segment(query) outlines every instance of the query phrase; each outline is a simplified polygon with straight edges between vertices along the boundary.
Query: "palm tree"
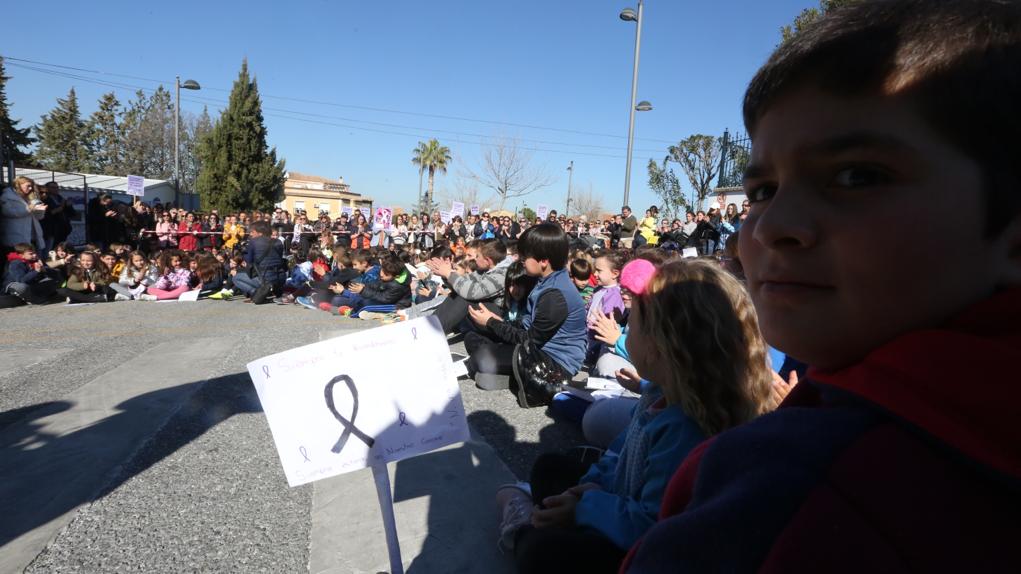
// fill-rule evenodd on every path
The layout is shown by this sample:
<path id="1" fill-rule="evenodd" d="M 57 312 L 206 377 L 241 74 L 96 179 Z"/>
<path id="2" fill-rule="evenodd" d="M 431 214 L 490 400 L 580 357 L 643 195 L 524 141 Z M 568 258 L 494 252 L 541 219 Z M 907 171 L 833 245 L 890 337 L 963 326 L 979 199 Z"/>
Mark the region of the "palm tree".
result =
<path id="1" fill-rule="evenodd" d="M 422 151 L 421 164 L 421 168 L 428 171 L 428 189 L 424 204 L 429 209 L 431 209 L 434 189 L 434 176 L 436 172 L 446 173 L 448 164 L 452 161 L 451 153 L 449 148 L 441 145 L 437 139 L 433 138 L 426 143 Z"/>
<path id="2" fill-rule="evenodd" d="M 418 207 L 422 204 L 422 194 L 423 176 L 425 169 L 424 159 L 427 152 L 427 146 L 425 142 L 420 141 L 417 146 L 413 151 L 412 163 L 417 166 L 420 175 L 420 179 L 417 204 Z"/>

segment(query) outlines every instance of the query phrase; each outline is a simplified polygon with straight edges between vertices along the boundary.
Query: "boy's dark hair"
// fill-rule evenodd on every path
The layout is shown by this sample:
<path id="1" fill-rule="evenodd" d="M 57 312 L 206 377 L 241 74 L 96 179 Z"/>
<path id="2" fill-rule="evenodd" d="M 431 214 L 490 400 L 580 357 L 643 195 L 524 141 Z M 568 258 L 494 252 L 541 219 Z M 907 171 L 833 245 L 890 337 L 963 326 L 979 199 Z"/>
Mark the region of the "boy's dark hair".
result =
<path id="1" fill-rule="evenodd" d="M 569 238 L 560 226 L 552 223 L 543 223 L 528 228 L 521 237 L 518 244 L 519 255 L 520 259 L 532 258 L 538 261 L 548 260 L 553 271 L 562 270 L 566 265 L 569 252 Z"/>
<path id="2" fill-rule="evenodd" d="M 433 258 L 449 259 L 453 258 L 453 253 L 449 246 L 445 245 L 441 245 L 436 247 L 434 247 L 430 252 L 428 257 Z"/>
<path id="3" fill-rule="evenodd" d="M 587 280 L 591 277 L 592 271 L 592 265 L 587 259 L 579 258 L 571 259 L 569 274 L 573 279 L 582 280 Z"/>
<path id="4" fill-rule="evenodd" d="M 351 256 L 346 252 L 344 253 L 334 254 L 333 260 L 338 266 L 342 266 L 345 268 L 350 268 L 352 261 Z"/>
<path id="5" fill-rule="evenodd" d="M 518 251 L 518 239 L 507 239 L 504 244 L 508 256 L 512 256 L 517 255 Z"/>
<path id="6" fill-rule="evenodd" d="M 399 276 L 404 269 L 404 264 L 395 256 L 391 255 L 380 259 L 380 270 L 395 278 Z"/>
<path id="7" fill-rule="evenodd" d="M 475 239 L 471 241 L 466 243 L 465 248 L 468 249 L 478 249 L 482 243 L 482 239 Z"/>
<path id="8" fill-rule="evenodd" d="M 252 223 L 249 230 L 257 232 L 261 235 L 268 237 L 270 236 L 272 231 L 269 223 L 263 220 L 259 220 Z"/>
<path id="9" fill-rule="evenodd" d="M 30 252 L 37 252 L 35 246 L 29 243 L 18 243 L 13 246 L 15 252 L 21 255 Z"/>
<path id="10" fill-rule="evenodd" d="M 779 98 L 796 88 L 809 84 L 842 97 L 885 94 L 908 97 L 928 124 L 981 166 L 986 197 L 986 233 L 990 238 L 1001 232 L 1021 208 L 1021 118 L 1016 109 L 1021 91 L 1021 3 L 1011 0 L 864 0 L 833 9 L 777 49 L 752 80 L 745 95 L 743 109 L 745 125 L 753 139 L 758 121 Z"/>
<path id="11" fill-rule="evenodd" d="M 506 258 L 507 254 L 506 248 L 500 240 L 493 238 L 491 239 L 479 240 L 478 251 L 484 258 L 492 259 L 494 265 L 500 263 Z"/>
<path id="12" fill-rule="evenodd" d="M 351 256 L 352 261 L 362 263 L 366 263 L 371 266 L 374 262 L 374 259 L 372 255 L 368 250 L 362 249 L 356 249 Z"/>

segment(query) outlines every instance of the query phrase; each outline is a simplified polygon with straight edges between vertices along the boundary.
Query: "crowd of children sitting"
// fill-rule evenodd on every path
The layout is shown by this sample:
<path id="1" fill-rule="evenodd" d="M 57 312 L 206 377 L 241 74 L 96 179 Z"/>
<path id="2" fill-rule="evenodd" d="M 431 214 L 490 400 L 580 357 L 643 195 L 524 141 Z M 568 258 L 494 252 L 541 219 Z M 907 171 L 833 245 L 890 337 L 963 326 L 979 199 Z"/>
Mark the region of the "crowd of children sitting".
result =
<path id="1" fill-rule="evenodd" d="M 632 240 L 584 246 L 557 223 L 525 225 L 508 236 L 353 248 L 322 244 L 290 254 L 266 222 L 254 222 L 244 254 L 163 251 L 148 257 L 119 245 L 74 255 L 60 244 L 44 262 L 31 244 L 17 244 L 4 278 L 4 291 L 29 303 L 171 298 L 193 290 L 218 299 L 275 287 L 280 304 L 295 304 L 341 316 L 393 320 L 435 315 L 446 332 L 464 334 L 467 374 L 482 391 L 512 391 L 521 407 L 549 406 L 551 414 L 579 424 L 598 455 L 549 453 L 536 460 L 529 481 L 506 486 L 496 494 L 502 518 L 499 542 L 523 572 L 833 571 L 1019 571 L 1021 445 L 1014 421 L 1019 398 L 1012 361 L 1020 342 L 1021 177 L 1016 163 L 1021 132 L 1012 110 L 1021 94 L 1021 6 L 1010 0 L 862 0 L 832 11 L 785 43 L 755 77 L 745 97 L 745 121 L 756 145 L 744 180 L 750 206 L 725 233 L 723 256 L 686 259 L 645 236 L 658 214 L 621 224 Z"/>

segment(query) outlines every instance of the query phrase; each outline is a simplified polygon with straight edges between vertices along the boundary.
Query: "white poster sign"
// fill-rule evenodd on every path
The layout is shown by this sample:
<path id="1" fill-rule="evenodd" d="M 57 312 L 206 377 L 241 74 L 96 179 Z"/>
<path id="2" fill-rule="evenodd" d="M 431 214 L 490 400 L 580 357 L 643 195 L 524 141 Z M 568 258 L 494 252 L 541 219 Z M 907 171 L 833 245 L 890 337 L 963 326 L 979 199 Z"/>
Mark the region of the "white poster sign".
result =
<path id="1" fill-rule="evenodd" d="M 478 205 L 472 205 L 470 208 L 470 214 L 476 216 L 480 215 L 480 206 Z"/>
<path id="2" fill-rule="evenodd" d="M 378 207 L 376 211 L 374 222 L 374 229 L 390 229 L 393 212 L 391 208 L 387 207 Z"/>
<path id="3" fill-rule="evenodd" d="M 447 211 L 440 211 L 440 219 L 443 224 L 449 224 L 452 220 L 452 216 L 451 212 Z"/>
<path id="4" fill-rule="evenodd" d="M 464 217 L 465 204 L 462 202 L 453 201 L 450 212 L 452 217 Z"/>
<path id="5" fill-rule="evenodd" d="M 546 220 L 548 216 L 551 208 L 547 205 L 539 204 L 536 209 L 536 216 L 540 219 L 544 221 Z"/>
<path id="6" fill-rule="evenodd" d="M 358 210 L 365 218 L 367 222 L 372 221 L 372 215 L 370 207 L 359 207 Z"/>
<path id="7" fill-rule="evenodd" d="M 446 338 L 437 319 L 429 317 L 382 326 L 258 359 L 247 366 L 266 415 L 288 483 L 292 487 L 325 478 L 414 456 L 470 439 L 466 418 Z"/>
<path id="8" fill-rule="evenodd" d="M 350 206 L 342 206 L 341 209 L 341 214 L 343 215 L 347 215 L 349 218 L 349 220 L 354 213 L 354 208 Z"/>
<path id="9" fill-rule="evenodd" d="M 127 193 L 128 195 L 141 197 L 144 196 L 144 176 L 127 175 Z"/>

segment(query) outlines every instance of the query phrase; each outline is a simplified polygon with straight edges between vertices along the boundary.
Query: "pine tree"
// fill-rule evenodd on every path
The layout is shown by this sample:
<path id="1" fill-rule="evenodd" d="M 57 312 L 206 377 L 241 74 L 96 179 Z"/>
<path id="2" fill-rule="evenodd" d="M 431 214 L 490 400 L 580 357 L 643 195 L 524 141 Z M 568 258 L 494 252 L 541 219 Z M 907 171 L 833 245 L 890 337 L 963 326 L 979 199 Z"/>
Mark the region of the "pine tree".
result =
<path id="1" fill-rule="evenodd" d="M 145 168 L 144 175 L 160 179 L 171 179 L 174 175 L 174 107 L 171 93 L 160 85 L 149 98 L 141 127 L 143 136 L 142 141 L 144 152 L 144 162 Z"/>
<path id="2" fill-rule="evenodd" d="M 267 137 L 256 80 L 249 78 L 247 60 L 244 59 L 238 78 L 234 84 L 227 107 L 222 113 L 211 133 L 199 145 L 199 157 L 202 167 L 196 183 L 204 208 L 229 212 L 245 209 L 269 210 L 282 192 L 284 177 L 284 160 L 277 160 L 275 148 L 268 150 Z"/>
<path id="3" fill-rule="evenodd" d="M 50 113 L 43 116 L 37 130 L 39 145 L 36 151 L 36 161 L 46 169 L 69 172 L 87 172 L 91 167 L 91 155 L 87 143 L 87 133 L 86 124 L 81 118 L 75 89 L 72 87 L 66 99 L 57 98 L 57 106 Z"/>
<path id="4" fill-rule="evenodd" d="M 143 125 L 144 119 L 148 109 L 149 101 L 142 90 L 138 90 L 135 95 L 135 99 L 128 104 L 122 116 L 121 127 L 121 152 L 116 170 L 119 175 L 146 175 L 145 159 L 146 155 L 146 138 Z"/>
<path id="5" fill-rule="evenodd" d="M 90 117 L 87 125 L 89 145 L 92 151 L 93 168 L 97 173 L 107 175 L 119 175 L 118 169 L 121 163 L 122 150 L 121 129 L 119 122 L 119 117 L 121 113 L 121 105 L 114 93 L 112 92 L 103 95 L 99 101 L 99 107 Z"/>
<path id="6" fill-rule="evenodd" d="M 6 82 L 11 78 L 5 74 L 4 59 L 0 56 L 0 138 L 9 145 L 8 151 L 16 162 L 25 163 L 30 161 L 30 155 L 19 148 L 27 147 L 35 141 L 30 135 L 30 128 L 18 128 L 17 125 L 21 120 L 11 120 L 9 113 L 9 107 L 6 96 Z"/>

